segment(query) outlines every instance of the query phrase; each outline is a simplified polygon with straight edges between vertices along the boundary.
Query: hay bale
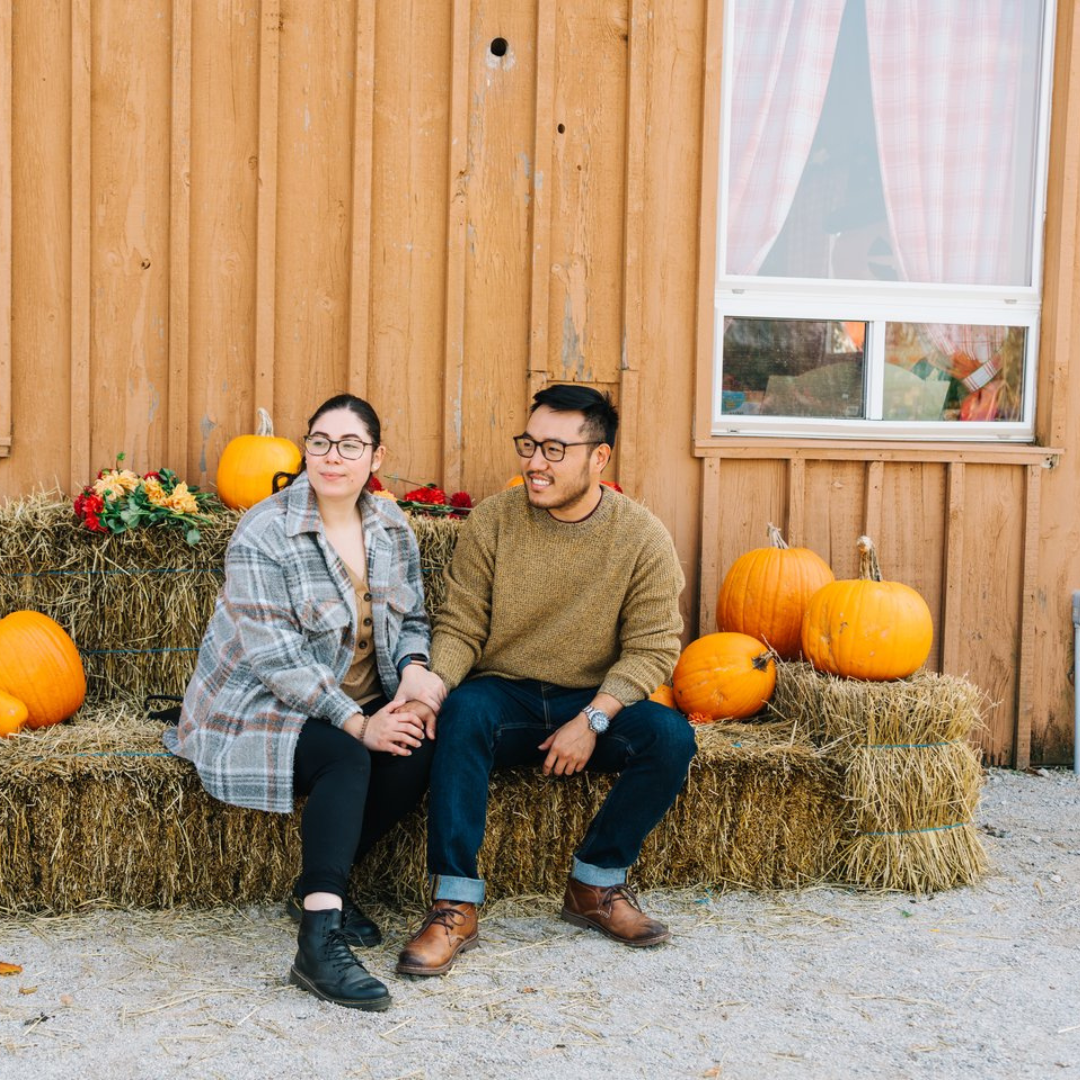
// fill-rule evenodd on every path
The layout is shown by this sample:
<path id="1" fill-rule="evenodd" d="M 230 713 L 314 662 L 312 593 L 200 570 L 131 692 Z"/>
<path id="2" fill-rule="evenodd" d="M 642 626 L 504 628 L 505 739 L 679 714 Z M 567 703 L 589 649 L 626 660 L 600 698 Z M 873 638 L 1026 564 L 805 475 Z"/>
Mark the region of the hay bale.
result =
<path id="1" fill-rule="evenodd" d="M 987 859 L 973 822 L 982 783 L 982 765 L 967 737 L 982 726 L 983 692 L 965 679 L 925 672 L 894 682 L 868 682 L 819 674 L 807 663 L 778 664 L 778 679 L 771 710 L 803 730 L 835 760 L 844 773 L 843 796 L 848 805 L 846 836 L 839 849 L 838 879 L 874 888 L 895 889 L 922 894 L 973 882 L 986 871 Z"/>
<path id="2" fill-rule="evenodd" d="M 142 697 L 151 693 L 182 694 L 195 668 L 198 649 L 222 582 L 225 550 L 241 513 L 223 510 L 201 529 L 202 538 L 194 548 L 186 544 L 179 530 L 162 527 L 142 529 L 116 536 L 91 533 L 76 520 L 69 501 L 56 491 L 11 501 L 0 507 L 0 616 L 25 607 L 45 613 L 65 628 L 78 646 L 86 669 L 89 701 L 106 701 L 118 696 Z M 411 517 L 419 542 L 429 616 L 446 593 L 441 571 L 453 551 L 457 525 L 454 519 Z"/>
<path id="3" fill-rule="evenodd" d="M 229 807 L 205 793 L 191 764 L 167 754 L 160 743 L 161 725 L 144 719 L 138 700 L 85 705 L 74 721 L 0 741 L 0 909 L 64 911 L 98 903 L 138 908 L 273 901 L 286 897 L 300 865 L 299 814 L 280 815 Z M 844 809 L 837 792 L 843 779 L 828 758 L 786 724 L 731 725 L 698 728 L 699 750 L 683 794 L 648 840 L 634 875 L 642 888 L 700 884 L 718 887 L 782 888 L 808 884 L 828 877 L 842 833 Z M 544 778 L 536 769 L 498 771 L 492 781 L 487 836 L 479 858 L 492 897 L 562 893 L 575 844 L 612 783 L 606 776 Z M 417 906 L 426 902 L 426 814 L 423 806 L 386 838 L 357 870 L 354 885 L 359 895 Z"/>

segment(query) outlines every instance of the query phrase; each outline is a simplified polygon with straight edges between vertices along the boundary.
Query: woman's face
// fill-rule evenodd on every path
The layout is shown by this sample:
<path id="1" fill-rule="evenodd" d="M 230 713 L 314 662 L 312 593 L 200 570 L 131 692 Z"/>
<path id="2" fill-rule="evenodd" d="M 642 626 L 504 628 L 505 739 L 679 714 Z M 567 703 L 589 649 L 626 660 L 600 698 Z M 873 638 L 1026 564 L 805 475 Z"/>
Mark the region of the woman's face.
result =
<path id="1" fill-rule="evenodd" d="M 347 407 L 326 412 L 317 419 L 307 437 L 323 437 L 332 443 L 326 454 L 316 454 L 305 448 L 306 470 L 312 487 L 320 500 L 357 501 L 372 472 L 378 469 L 384 455 L 384 447 L 373 450 L 371 436 L 365 423 Z M 341 443 L 345 443 L 346 449 L 363 444 L 360 457 L 346 457 L 341 452 Z"/>

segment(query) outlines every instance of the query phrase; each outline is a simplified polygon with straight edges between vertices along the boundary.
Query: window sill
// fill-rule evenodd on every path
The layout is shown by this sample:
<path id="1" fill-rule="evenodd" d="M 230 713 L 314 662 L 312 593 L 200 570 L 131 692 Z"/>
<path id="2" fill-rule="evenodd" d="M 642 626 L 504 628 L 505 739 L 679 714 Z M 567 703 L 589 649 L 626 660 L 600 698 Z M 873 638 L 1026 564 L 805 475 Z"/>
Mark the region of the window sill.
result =
<path id="1" fill-rule="evenodd" d="M 921 462 L 1036 465 L 1050 469 L 1057 465 L 1062 449 L 1026 444 L 998 443 L 917 442 L 866 440 L 788 439 L 765 437 L 726 436 L 695 439 L 692 448 L 694 456 L 701 458 L 780 459 Z"/>

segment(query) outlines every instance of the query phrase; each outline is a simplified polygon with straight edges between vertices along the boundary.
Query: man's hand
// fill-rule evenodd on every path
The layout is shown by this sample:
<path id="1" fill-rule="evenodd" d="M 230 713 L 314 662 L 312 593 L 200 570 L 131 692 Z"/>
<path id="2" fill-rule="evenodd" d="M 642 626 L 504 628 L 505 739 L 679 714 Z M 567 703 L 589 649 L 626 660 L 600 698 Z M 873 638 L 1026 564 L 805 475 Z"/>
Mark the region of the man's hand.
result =
<path id="1" fill-rule="evenodd" d="M 432 712 L 437 713 L 447 694 L 446 686 L 439 676 L 419 663 L 410 663 L 403 670 L 399 687 L 393 701 L 400 702 L 411 700 L 423 702 Z"/>
<path id="2" fill-rule="evenodd" d="M 597 736 L 588 726 L 588 721 L 583 713 L 578 713 L 575 717 L 560 727 L 540 745 L 538 749 L 549 751 L 542 767 L 544 775 L 552 775 L 563 776 L 578 773 L 584 769 L 596 746 Z"/>

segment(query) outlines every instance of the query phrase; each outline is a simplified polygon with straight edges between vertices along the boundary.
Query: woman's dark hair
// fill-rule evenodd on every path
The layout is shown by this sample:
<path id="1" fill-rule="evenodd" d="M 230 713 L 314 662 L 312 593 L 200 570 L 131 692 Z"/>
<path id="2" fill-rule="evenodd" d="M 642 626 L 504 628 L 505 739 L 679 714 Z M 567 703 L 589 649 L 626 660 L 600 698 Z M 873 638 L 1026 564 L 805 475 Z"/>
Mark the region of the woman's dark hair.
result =
<path id="1" fill-rule="evenodd" d="M 576 384 L 554 384 L 541 390 L 534 395 L 530 416 L 539 406 L 545 406 L 556 412 L 581 412 L 584 416 L 582 432 L 614 448 L 619 420 L 618 413 L 609 393 L 601 393 L 593 388 Z"/>
<path id="2" fill-rule="evenodd" d="M 308 420 L 307 433 L 311 432 L 320 417 L 329 412 L 347 408 L 363 423 L 372 442 L 372 454 L 381 444 L 381 423 L 377 413 L 368 401 L 348 393 L 342 393 L 329 398 L 320 405 Z M 293 482 L 306 467 L 306 461 L 302 459 L 298 473 L 280 472 L 274 475 L 272 485 L 275 492 L 281 490 Z"/>

